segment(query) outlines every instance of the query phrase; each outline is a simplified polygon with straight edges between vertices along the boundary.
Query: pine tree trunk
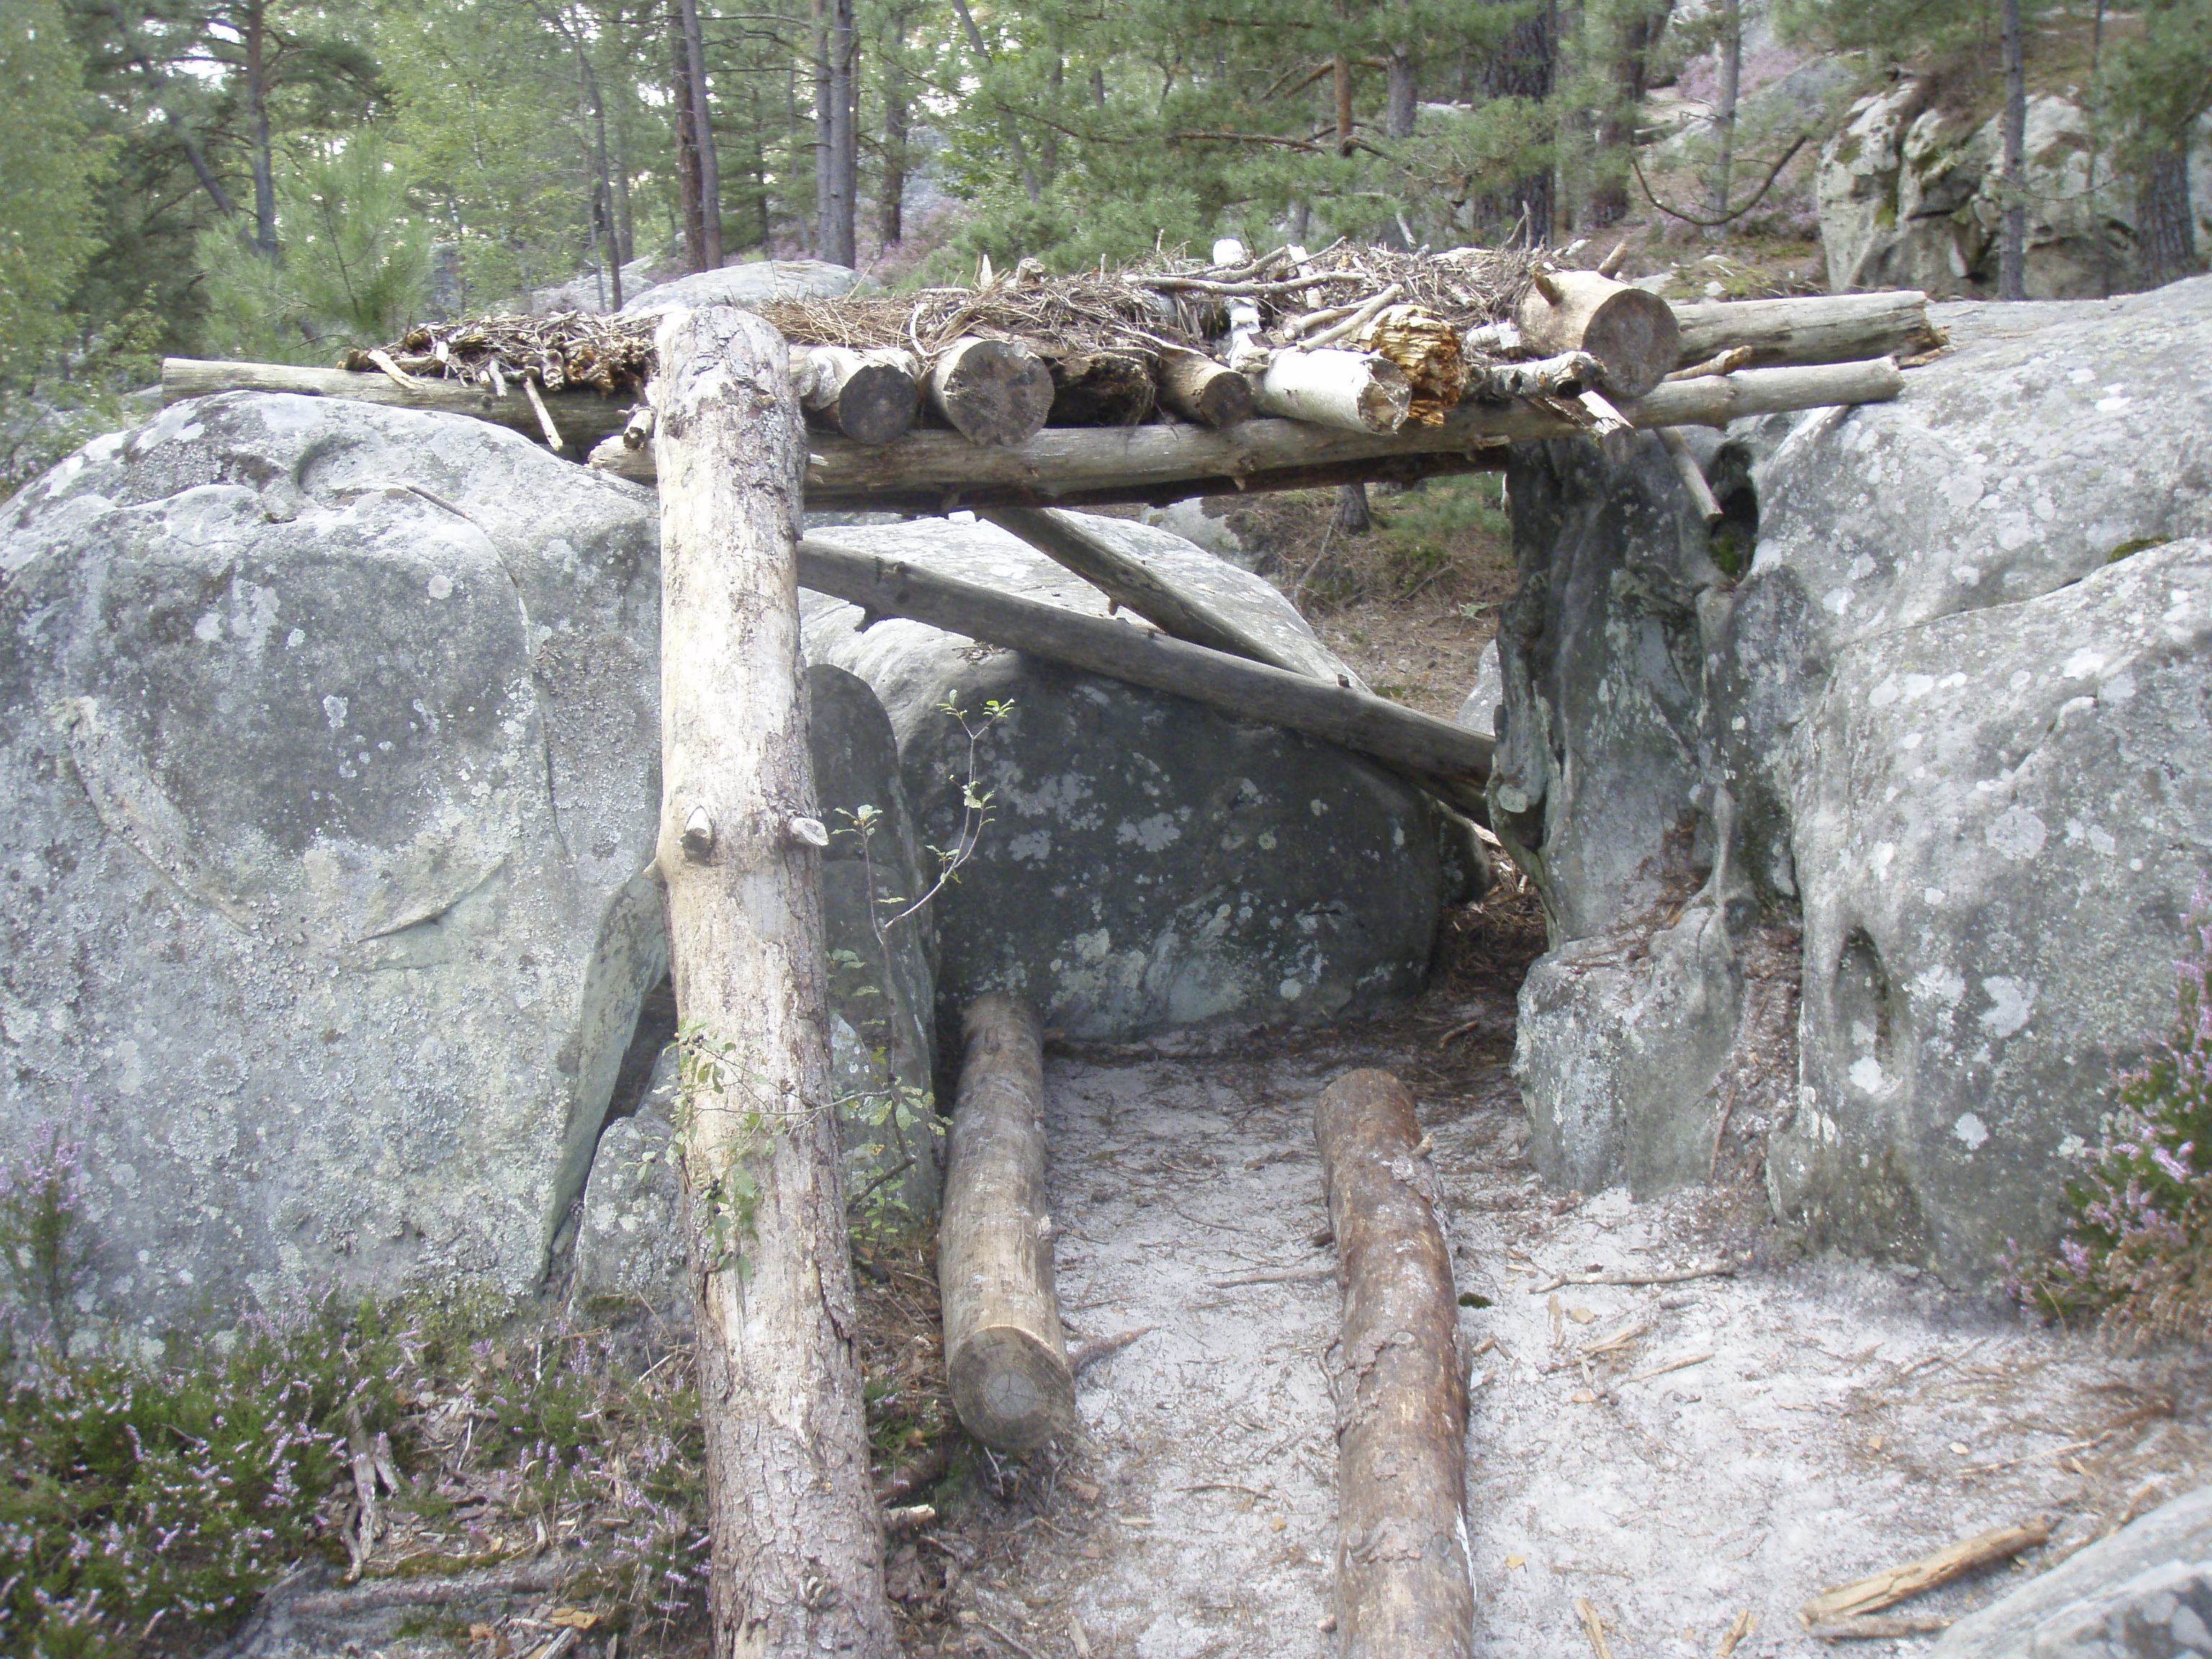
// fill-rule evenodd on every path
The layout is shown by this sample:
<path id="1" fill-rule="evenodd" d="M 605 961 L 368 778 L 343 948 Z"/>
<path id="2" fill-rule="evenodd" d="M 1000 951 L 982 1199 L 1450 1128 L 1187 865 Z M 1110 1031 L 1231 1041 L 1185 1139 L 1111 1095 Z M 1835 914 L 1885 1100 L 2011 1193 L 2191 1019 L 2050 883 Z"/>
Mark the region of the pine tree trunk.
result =
<path id="1" fill-rule="evenodd" d="M 908 169 L 908 140 L 911 117 L 907 88 L 902 71 L 892 66 L 884 76 L 884 112 L 883 168 L 878 191 L 878 240 L 887 249 L 902 240 L 902 199 Z"/>
<path id="2" fill-rule="evenodd" d="M 696 0 L 678 0 L 688 65 L 699 178 L 705 269 L 720 269 L 725 258 L 720 204 L 719 165 L 704 58 L 703 40 Z"/>
<path id="3" fill-rule="evenodd" d="M 1478 94 L 1486 98 L 1521 98 L 1540 103 L 1552 96 L 1558 35 L 1556 0 L 1526 9 L 1474 75 Z M 1540 245 L 1551 235 L 1556 195 L 1554 171 L 1547 166 L 1506 185 L 1503 191 L 1479 205 L 1479 216 L 1498 226 L 1500 240 L 1519 223 L 1526 226 L 1526 240 Z M 1486 0 L 1489 4 L 1517 4 L 1517 0 Z"/>
<path id="4" fill-rule="evenodd" d="M 1334 526 L 1340 534 L 1353 536 L 1368 533 L 1372 528 L 1371 511 L 1364 483 L 1340 487 L 1334 518 Z"/>
<path id="5" fill-rule="evenodd" d="M 855 31 L 854 0 L 832 0 L 830 38 L 830 216 L 823 231 L 824 258 L 831 262 L 849 266 L 856 264 L 857 114 L 857 39 Z"/>
<path id="6" fill-rule="evenodd" d="M 2004 100 L 2002 115 L 2002 168 L 2003 202 L 2000 232 L 1998 298 L 2003 301 L 2024 301 L 2026 209 L 2021 192 L 2024 161 L 2025 106 L 2024 38 L 2021 0 L 2002 0 L 2002 45 L 2004 75 Z"/>
<path id="7" fill-rule="evenodd" d="M 708 269 L 698 141 L 689 50 L 681 9 L 672 7 L 669 16 L 672 89 L 687 270 L 696 272 Z"/>
<path id="8" fill-rule="evenodd" d="M 1741 53 L 1741 0 L 1722 0 L 1719 41 L 1719 82 L 1715 123 L 1717 153 L 1709 191 L 1707 218 L 1723 221 L 1728 215 L 1739 96 Z M 1727 235 L 1725 225 L 1716 225 L 1705 231 L 1707 240 L 1718 240 Z"/>
<path id="9" fill-rule="evenodd" d="M 2180 147 L 2175 146 L 2150 155 L 2137 204 L 2139 279 L 2145 289 L 2158 287 L 2194 273 L 2197 269 L 2187 173 L 2187 155 Z"/>
<path id="10" fill-rule="evenodd" d="M 1410 47 L 1405 46 L 1395 47 L 1388 62 L 1386 134 L 1395 140 L 1413 137 L 1418 112 L 1417 86 Z"/>
<path id="11" fill-rule="evenodd" d="M 246 8 L 242 28 L 246 60 L 248 106 L 253 131 L 252 167 L 255 204 L 254 240 L 261 256 L 275 264 L 280 258 L 273 180 L 272 142 L 268 106 L 267 20 L 265 5 L 255 3 Z"/>
<path id="12" fill-rule="evenodd" d="M 831 1103 L 817 857 L 798 821 L 815 812 L 802 699 L 794 550 L 805 448 L 781 337 L 750 313 L 721 307 L 671 313 L 657 332 L 656 452 L 662 483 L 663 811 L 657 862 L 667 885 L 672 975 L 686 1030 L 710 1046 L 730 1045 L 710 1079 L 688 1066 L 682 1155 L 707 1447 L 715 1659 L 799 1659 L 822 1652 L 889 1659 L 899 1652 L 884 1592 L 881 1534 L 870 1485 L 840 1134 Z"/>

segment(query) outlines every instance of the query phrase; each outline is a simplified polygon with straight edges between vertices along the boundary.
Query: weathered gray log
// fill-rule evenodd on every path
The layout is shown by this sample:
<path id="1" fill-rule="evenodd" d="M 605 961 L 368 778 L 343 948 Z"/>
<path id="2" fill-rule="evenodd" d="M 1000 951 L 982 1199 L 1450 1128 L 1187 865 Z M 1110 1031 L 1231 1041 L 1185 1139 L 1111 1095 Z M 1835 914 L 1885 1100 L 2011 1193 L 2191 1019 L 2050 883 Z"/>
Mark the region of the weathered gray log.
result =
<path id="1" fill-rule="evenodd" d="M 817 854 L 798 827 L 815 816 L 800 678 L 794 535 L 799 509 L 800 423 L 781 337 L 752 313 L 721 307 L 672 312 L 659 325 L 655 391 L 661 495 L 663 798 L 656 863 L 666 889 L 672 965 L 678 1004 L 704 1049 L 687 1064 L 683 1158 L 687 1239 L 696 1307 L 714 1575 L 715 1651 L 792 1659 L 828 1650 L 889 1659 L 899 1651 L 884 1593 L 882 1536 L 869 1477 L 839 1128 L 832 1106 Z M 793 1587 L 811 1580 L 823 1594 L 801 1595 Z"/>
<path id="2" fill-rule="evenodd" d="M 1495 401 L 1531 397 L 1578 397 L 1584 390 L 1595 388 L 1603 380 L 1603 367 L 1589 353 L 1577 350 L 1540 360 L 1481 362 L 1469 371 L 1466 396 Z"/>
<path id="3" fill-rule="evenodd" d="M 161 383 L 164 404 L 234 390 L 338 398 L 401 408 L 464 414 L 537 436 L 542 431 L 537 416 L 519 386 L 511 386 L 504 397 L 448 379 L 417 379 L 408 387 L 379 374 L 246 362 L 171 358 L 163 361 Z M 631 415 L 629 405 L 592 392 L 544 394 L 544 401 L 565 438 L 582 449 L 623 429 Z"/>
<path id="4" fill-rule="evenodd" d="M 1183 418 L 1212 428 L 1230 428 L 1250 417 L 1254 412 L 1254 392 L 1249 380 L 1201 352 L 1176 347 L 1161 348 L 1158 390 L 1162 404 Z"/>
<path id="5" fill-rule="evenodd" d="M 1677 428 L 1662 428 L 1656 434 L 1702 522 L 1710 527 L 1724 517 L 1723 511 L 1696 459 Z"/>
<path id="6" fill-rule="evenodd" d="M 1155 374 L 1146 357 L 1133 351 L 1105 350 L 1073 353 L 1048 360 L 1054 391 L 1047 424 L 1060 426 L 1123 426 L 1142 421 L 1152 413 L 1156 402 Z"/>
<path id="7" fill-rule="evenodd" d="M 1048 368 L 1036 354 L 1018 342 L 969 336 L 957 340 L 939 355 L 929 376 L 928 396 L 934 411 L 974 446 L 1009 449 L 1023 447 L 1045 426 L 1055 392 Z"/>
<path id="8" fill-rule="evenodd" d="M 1607 389 L 1618 398 L 1638 398 L 1649 392 L 1679 361 L 1679 328 L 1668 302 L 1656 295 L 1589 270 L 1539 273 L 1514 317 L 1525 347 L 1546 357 L 1578 349 L 1590 354 L 1604 366 Z"/>
<path id="9" fill-rule="evenodd" d="M 911 352 L 893 349 L 859 351 L 840 346 L 793 348 L 794 379 L 803 408 L 848 438 L 862 444 L 881 445 L 901 436 L 912 428 L 919 410 L 921 395 L 920 363 Z"/>
<path id="10" fill-rule="evenodd" d="M 994 507 L 980 510 L 977 515 L 1011 532 L 1091 584 L 1121 608 L 1133 611 L 1178 639 L 1293 672 L 1304 671 L 1271 642 L 1241 628 L 1194 596 L 1184 593 L 1134 557 L 1121 551 L 1065 513 L 1048 508 Z"/>
<path id="11" fill-rule="evenodd" d="M 1339 1517 L 1335 1604 L 1340 1659 L 1460 1659 L 1473 1653 L 1474 1597 L 1465 1520 L 1464 1474 L 1468 1407 L 1467 1362 L 1458 1339 L 1456 1299 L 1433 1179 L 1418 1148 L 1423 1136 L 1411 1094 L 1389 1073 L 1368 1070 L 1339 1078 L 1316 1102 L 1316 1129 L 1344 1301 L 1335 1389 L 1339 1415 Z"/>
<path id="12" fill-rule="evenodd" d="M 1410 423 L 1394 434 L 1353 434 L 1287 420 L 1255 419 L 1224 430 L 1164 423 L 1123 429 L 1048 428 L 1017 451 L 980 448 L 949 432 L 916 429 L 892 444 L 872 447 L 821 433 L 811 435 L 805 504 L 814 510 L 891 510 L 934 514 L 986 505 L 1075 505 L 1137 501 L 1162 504 L 1194 495 L 1334 485 L 1362 479 L 1401 479 L 1502 467 L 1504 445 L 1576 435 L 1588 425 L 1527 404 L 1468 402 L 1437 427 Z M 1758 370 L 1665 384 L 1622 410 L 1638 428 L 1725 423 L 1741 416 L 1895 398 L 1906 381 L 1893 362 L 1873 362 Z M 295 392 L 472 416 L 535 432 L 536 422 L 520 397 L 502 401 L 456 382 L 424 380 L 410 394 L 378 374 L 172 360 L 164 365 L 167 400 L 233 390 Z M 568 434 L 618 432 L 628 411 L 596 394 L 557 394 L 546 399 Z M 647 483 L 655 479 L 652 448 L 629 452 L 617 441 L 592 451 L 592 465 Z"/>
<path id="13" fill-rule="evenodd" d="M 1066 1352 L 1054 1279 L 1051 1220 L 1046 1192 L 1041 1019 L 1033 1007 L 1002 993 L 977 998 L 963 1020 L 963 1054 L 949 1139 L 938 1261 L 949 1386 L 959 1418 L 972 1435 L 995 1450 L 1031 1452 L 1075 1425 L 1073 1370 Z"/>
<path id="14" fill-rule="evenodd" d="M 1395 434 L 1408 420 L 1413 392 L 1404 371 L 1388 359 L 1371 353 L 1332 349 L 1276 351 L 1255 386 L 1255 407 L 1261 413 L 1361 434 Z"/>
<path id="15" fill-rule="evenodd" d="M 809 589 L 848 600 L 873 617 L 900 617 L 1142 686 L 1183 696 L 1238 716 L 1292 729 L 1437 780 L 1476 784 L 1488 776 L 1492 740 L 1453 724 L 1352 689 L 1207 649 L 1127 622 L 1084 615 L 810 538 L 799 545 L 799 581 Z"/>
<path id="16" fill-rule="evenodd" d="M 1940 344 L 1942 337 L 1928 318 L 1924 293 L 1907 290 L 1826 296 L 1809 296 L 1759 301 L 1680 302 L 1672 307 L 1679 329 L 1678 362 L 1694 364 L 1733 346 L 1751 346 L 1753 363 L 1761 367 L 1837 363 L 1915 354 Z"/>

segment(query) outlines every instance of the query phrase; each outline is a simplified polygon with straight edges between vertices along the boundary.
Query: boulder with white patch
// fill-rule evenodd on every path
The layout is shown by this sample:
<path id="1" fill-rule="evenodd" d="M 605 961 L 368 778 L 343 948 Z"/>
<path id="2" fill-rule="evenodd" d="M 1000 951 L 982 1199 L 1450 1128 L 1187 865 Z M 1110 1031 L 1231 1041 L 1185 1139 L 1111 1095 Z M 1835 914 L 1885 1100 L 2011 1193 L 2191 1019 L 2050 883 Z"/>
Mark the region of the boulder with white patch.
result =
<path id="1" fill-rule="evenodd" d="M 102 439 L 10 501 L 0 532 L 0 1142 L 21 1146 L 46 1120 L 83 1140 L 99 1277 L 82 1299 L 89 1323 L 191 1322 L 290 1304 L 316 1290 L 474 1280 L 514 1293 L 534 1285 L 584 1176 L 641 997 L 666 968 L 659 889 L 649 876 L 658 816 L 657 524 L 646 492 L 563 463 L 511 432 L 468 421 L 301 398 L 236 394 L 179 405 L 133 436 Z"/>
<path id="2" fill-rule="evenodd" d="M 1345 751 L 1200 706 L 895 619 L 863 629 L 856 606 L 804 596 L 808 658 L 853 669 L 882 696 L 898 739 L 908 794 L 925 840 L 941 848 L 959 845 L 971 744 L 943 702 L 955 697 L 969 726 L 981 729 L 990 701 L 1013 706 L 973 744 L 974 776 L 990 804 L 969 866 L 938 902 L 940 1018 L 987 989 L 1009 990 L 1042 1006 L 1051 1025 L 1072 1036 L 1114 1040 L 1210 1022 L 1312 1019 L 1419 988 L 1425 973 L 1440 901 L 1437 853 L 1425 803 L 1401 782 Z M 1088 585 L 994 526 L 957 524 L 836 529 L 833 539 L 940 573 L 1102 616 L 1107 601 Z M 1271 586 L 1169 534 L 1125 520 L 1091 519 L 1091 528 L 1329 678 L 1345 672 Z"/>

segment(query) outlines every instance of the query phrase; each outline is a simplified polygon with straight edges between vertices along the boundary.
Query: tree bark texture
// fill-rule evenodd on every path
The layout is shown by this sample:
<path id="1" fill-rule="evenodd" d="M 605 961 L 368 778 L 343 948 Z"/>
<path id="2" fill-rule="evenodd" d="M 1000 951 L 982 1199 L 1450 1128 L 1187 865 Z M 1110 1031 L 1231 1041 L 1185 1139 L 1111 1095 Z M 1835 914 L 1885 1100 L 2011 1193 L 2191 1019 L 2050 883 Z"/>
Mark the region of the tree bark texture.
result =
<path id="1" fill-rule="evenodd" d="M 856 604 L 870 617 L 900 617 L 1083 670 L 1200 701 L 1231 714 L 1305 733 L 1429 778 L 1473 784 L 1487 778 L 1492 741 L 1458 726 L 1354 689 L 1207 649 L 1121 620 L 1086 615 L 810 538 L 799 545 L 799 581 L 807 588 Z"/>
<path id="2" fill-rule="evenodd" d="M 1182 418 L 1213 428 L 1232 426 L 1249 417 L 1254 411 L 1253 390 L 1249 380 L 1199 351 L 1170 346 L 1161 348 L 1157 392 L 1162 404 Z"/>
<path id="3" fill-rule="evenodd" d="M 1075 1425 L 1074 1387 L 1055 1288 L 1050 1213 L 1047 1197 L 1041 1019 L 1034 1008 L 1006 994 L 992 993 L 977 999 L 963 1019 L 963 1058 L 950 1135 L 939 1248 L 939 1269 L 949 1385 L 961 1421 L 985 1445 L 1017 1455 L 1035 1451 Z"/>
<path id="4" fill-rule="evenodd" d="M 1714 135 L 1717 151 L 1711 174 L 1707 204 L 1707 218 L 1723 221 L 1728 216 L 1739 97 L 1742 36 L 1740 0 L 1721 0 L 1718 47 L 1719 78 L 1714 118 Z M 1707 240 L 1717 240 L 1725 234 L 1723 227 L 1717 225 L 1705 230 Z"/>
<path id="5" fill-rule="evenodd" d="M 2145 288 L 2158 287 L 2194 273 L 2198 269 L 2194 246 L 2193 217 L 2188 187 L 2186 154 L 2179 146 L 2170 146 L 2148 156 L 2138 199 L 2138 271 Z"/>
<path id="6" fill-rule="evenodd" d="M 1631 399 L 1646 395 L 1679 362 L 1679 325 L 1665 300 L 1591 270 L 1552 272 L 1532 286 L 1515 314 L 1525 345 L 1546 356 L 1576 350 L 1589 352 L 1605 368 L 1608 392 Z"/>
<path id="7" fill-rule="evenodd" d="M 1474 1596 L 1464 1516 L 1468 1364 L 1459 1341 L 1455 1295 L 1432 1174 L 1416 1150 L 1422 1136 L 1412 1096 L 1390 1073 L 1369 1070 L 1339 1078 L 1316 1102 L 1316 1127 L 1344 1299 L 1341 1350 L 1335 1370 L 1339 1419 L 1339 1541 L 1336 1557 L 1336 1609 L 1340 1659 L 1458 1659 L 1473 1654 Z"/>
<path id="8" fill-rule="evenodd" d="M 2024 301 L 2025 252 L 2027 210 L 2021 193 L 2024 181 L 2026 101 L 2024 57 L 2025 43 L 2021 0 L 2001 0 L 2001 31 L 2005 93 L 2001 120 L 2002 204 L 1999 243 L 1999 300 Z"/>
<path id="9" fill-rule="evenodd" d="M 1327 349 L 1276 351 L 1255 387 L 1255 407 L 1262 413 L 1353 433 L 1392 434 L 1404 425 L 1411 410 L 1412 388 L 1402 369 L 1385 357 L 1364 352 Z"/>
<path id="10" fill-rule="evenodd" d="M 702 30 L 696 0 L 678 0 L 685 46 L 699 180 L 702 243 L 706 269 L 720 269 L 725 258 L 721 212 L 719 163 L 705 62 Z"/>
<path id="11" fill-rule="evenodd" d="M 1752 362 L 1759 367 L 1854 362 L 1893 355 L 1913 355 L 1941 344 L 1942 337 L 1928 319 L 1925 294 L 1915 289 L 1827 296 L 1811 296 L 1758 301 L 1683 302 L 1672 307 L 1678 330 L 1678 365 L 1685 367 L 1705 362 L 1726 349 L 1741 345 L 1753 348 Z"/>
<path id="12" fill-rule="evenodd" d="M 1333 523 L 1337 532 L 1347 536 L 1366 535 L 1372 528 L 1371 510 L 1364 483 L 1340 486 Z"/>
<path id="13" fill-rule="evenodd" d="M 671 313 L 657 332 L 656 445 L 661 470 L 663 804 L 657 863 L 667 884 L 672 969 L 680 1013 L 709 1043 L 732 1042 L 716 1079 L 689 1079 L 682 1141 L 714 1548 L 712 1589 L 715 1659 L 799 1659 L 823 1650 L 890 1659 L 899 1651 L 884 1594 L 881 1535 L 870 1485 L 840 1137 L 831 1100 L 817 853 L 791 827 L 816 813 L 805 726 L 793 545 L 799 506 L 800 428 L 781 337 L 752 314 L 725 307 Z"/>
<path id="14" fill-rule="evenodd" d="M 690 48 L 681 6 L 671 9 L 669 19 L 669 43 L 672 68 L 672 94 L 687 270 L 695 272 L 711 269 L 708 258 L 696 103 L 693 98 Z"/>

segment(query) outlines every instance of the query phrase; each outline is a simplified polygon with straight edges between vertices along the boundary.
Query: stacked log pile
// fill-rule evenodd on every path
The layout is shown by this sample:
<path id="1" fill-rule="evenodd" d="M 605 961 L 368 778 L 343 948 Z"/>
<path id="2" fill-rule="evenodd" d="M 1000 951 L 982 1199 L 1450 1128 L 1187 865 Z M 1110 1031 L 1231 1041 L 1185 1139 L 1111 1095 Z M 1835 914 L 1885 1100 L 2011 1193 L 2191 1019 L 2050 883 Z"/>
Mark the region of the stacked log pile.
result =
<path id="1" fill-rule="evenodd" d="M 1917 293 L 1675 306 L 1604 270 L 1563 269 L 1542 251 L 1462 249 L 1431 256 L 1339 246 L 1314 255 L 1287 246 L 1254 260 L 1224 243 L 1214 260 L 1049 278 L 1036 263 L 915 295 L 777 301 L 760 308 L 790 343 L 791 376 L 811 428 L 808 506 L 940 512 L 955 507 L 1092 504 L 1492 469 L 1508 443 L 1893 397 L 1902 384 L 1889 359 L 1940 343 Z M 469 413 L 542 435 L 557 451 L 591 448 L 592 464 L 646 482 L 653 477 L 650 401 L 654 318 L 500 317 L 418 328 L 384 349 L 349 354 L 340 372 L 171 361 L 163 379 L 169 399 L 227 389 L 301 391 Z"/>

